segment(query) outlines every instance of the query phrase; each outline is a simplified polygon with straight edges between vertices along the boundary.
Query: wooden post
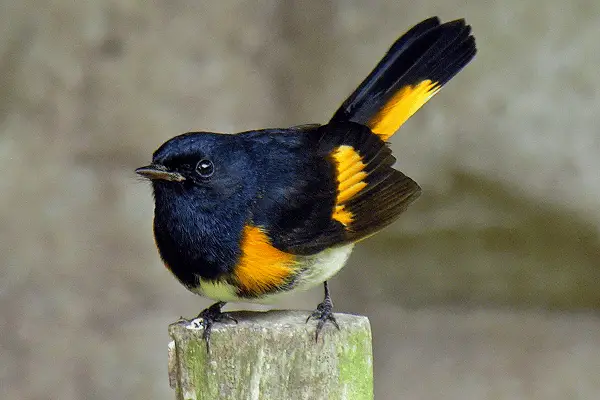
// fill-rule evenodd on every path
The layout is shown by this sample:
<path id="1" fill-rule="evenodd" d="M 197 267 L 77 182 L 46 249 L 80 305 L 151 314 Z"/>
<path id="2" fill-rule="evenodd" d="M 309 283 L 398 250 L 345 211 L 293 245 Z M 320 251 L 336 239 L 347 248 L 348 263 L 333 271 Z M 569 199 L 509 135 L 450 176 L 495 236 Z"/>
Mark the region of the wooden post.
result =
<path id="1" fill-rule="evenodd" d="M 343 314 L 335 314 L 341 330 L 337 330 L 332 324 L 326 325 L 315 343 L 315 320 L 305 324 L 308 311 L 269 311 L 265 312 L 236 312 L 230 313 L 239 323 L 221 323 L 214 325 L 211 335 L 210 355 L 202 339 L 202 330 L 191 329 L 182 324 L 175 323 L 169 326 L 169 334 L 173 340 L 169 345 L 169 383 L 176 391 L 176 399 L 181 400 L 225 399 L 230 400 L 285 400 L 290 399 L 373 400 L 372 340 L 369 322 L 366 317 Z"/>

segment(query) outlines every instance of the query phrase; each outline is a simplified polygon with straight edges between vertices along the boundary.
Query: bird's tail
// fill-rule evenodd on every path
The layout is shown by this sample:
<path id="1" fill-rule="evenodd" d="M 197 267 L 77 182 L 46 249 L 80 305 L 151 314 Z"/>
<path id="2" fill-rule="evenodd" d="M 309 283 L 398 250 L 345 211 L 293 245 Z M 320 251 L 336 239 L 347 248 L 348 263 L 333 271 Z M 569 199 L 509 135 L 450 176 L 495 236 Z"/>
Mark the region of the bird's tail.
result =
<path id="1" fill-rule="evenodd" d="M 440 24 L 439 18 L 435 17 L 419 23 L 398 39 L 371 73 L 347 99 L 333 116 L 332 122 L 353 121 L 367 126 L 384 140 L 392 136 L 407 119 L 411 116 L 433 96 L 474 57 L 476 50 L 475 41 L 470 28 L 462 19 Z"/>

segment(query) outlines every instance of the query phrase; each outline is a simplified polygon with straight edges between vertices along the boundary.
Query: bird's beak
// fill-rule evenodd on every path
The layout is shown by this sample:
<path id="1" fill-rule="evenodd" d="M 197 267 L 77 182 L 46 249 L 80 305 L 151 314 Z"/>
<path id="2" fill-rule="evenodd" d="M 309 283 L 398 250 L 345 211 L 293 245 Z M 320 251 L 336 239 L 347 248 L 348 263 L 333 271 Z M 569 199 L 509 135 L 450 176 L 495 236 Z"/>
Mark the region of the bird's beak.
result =
<path id="1" fill-rule="evenodd" d="M 162 180 L 180 182 L 185 180 L 185 177 L 179 173 L 175 172 L 168 171 L 167 168 L 161 165 L 154 164 L 150 164 L 150 165 L 138 168 L 135 171 L 137 174 L 149 179 L 154 180 Z"/>

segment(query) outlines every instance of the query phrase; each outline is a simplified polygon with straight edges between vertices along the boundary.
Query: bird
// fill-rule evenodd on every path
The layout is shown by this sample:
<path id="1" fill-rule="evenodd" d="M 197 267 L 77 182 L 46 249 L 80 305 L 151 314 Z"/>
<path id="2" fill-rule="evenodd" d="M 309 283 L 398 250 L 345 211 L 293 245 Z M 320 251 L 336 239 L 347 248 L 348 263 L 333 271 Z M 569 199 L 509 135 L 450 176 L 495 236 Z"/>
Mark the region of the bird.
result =
<path id="1" fill-rule="evenodd" d="M 228 302 L 272 303 L 283 295 L 323 285 L 324 299 L 305 321 L 317 320 L 315 340 L 327 322 L 340 329 L 334 315 L 328 282 L 346 263 L 355 245 L 391 224 L 420 196 L 421 188 L 417 183 L 394 167 L 396 159 L 389 146 L 389 140 L 408 119 L 474 58 L 477 50 L 470 26 L 462 19 L 442 23 L 438 17 L 431 17 L 417 24 L 398 39 L 371 72 L 325 124 L 311 124 L 282 128 L 253 130 L 232 134 L 197 131 L 178 135 L 165 142 L 153 153 L 151 163 L 134 171 L 151 182 L 154 199 L 154 238 L 161 259 L 174 276 L 190 291 L 217 301 L 192 320 L 182 320 L 203 328 L 203 337 L 209 350 L 211 328 L 217 322 L 236 321 L 221 308 Z"/>

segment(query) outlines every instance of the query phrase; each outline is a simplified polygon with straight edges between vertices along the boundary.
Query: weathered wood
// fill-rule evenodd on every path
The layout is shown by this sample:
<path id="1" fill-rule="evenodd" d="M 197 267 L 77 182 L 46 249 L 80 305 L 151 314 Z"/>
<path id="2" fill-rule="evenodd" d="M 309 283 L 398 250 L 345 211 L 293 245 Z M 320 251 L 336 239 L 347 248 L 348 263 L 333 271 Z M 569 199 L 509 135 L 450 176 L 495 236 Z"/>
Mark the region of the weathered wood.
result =
<path id="1" fill-rule="evenodd" d="M 238 320 L 238 324 L 229 323 L 217 324 L 212 329 L 210 355 L 202 339 L 202 329 L 192 329 L 177 323 L 170 325 L 169 334 L 173 340 L 169 345 L 169 379 L 178 400 L 224 399 L 231 400 L 251 399 L 272 400 L 294 399 L 361 400 L 373 400 L 372 340 L 369 322 L 366 317 L 343 314 L 335 314 L 341 330 L 327 324 L 321 333 L 319 340 L 315 342 L 315 321 L 305 323 L 307 311 L 270 311 L 266 312 L 235 312 L 231 314 Z"/>

